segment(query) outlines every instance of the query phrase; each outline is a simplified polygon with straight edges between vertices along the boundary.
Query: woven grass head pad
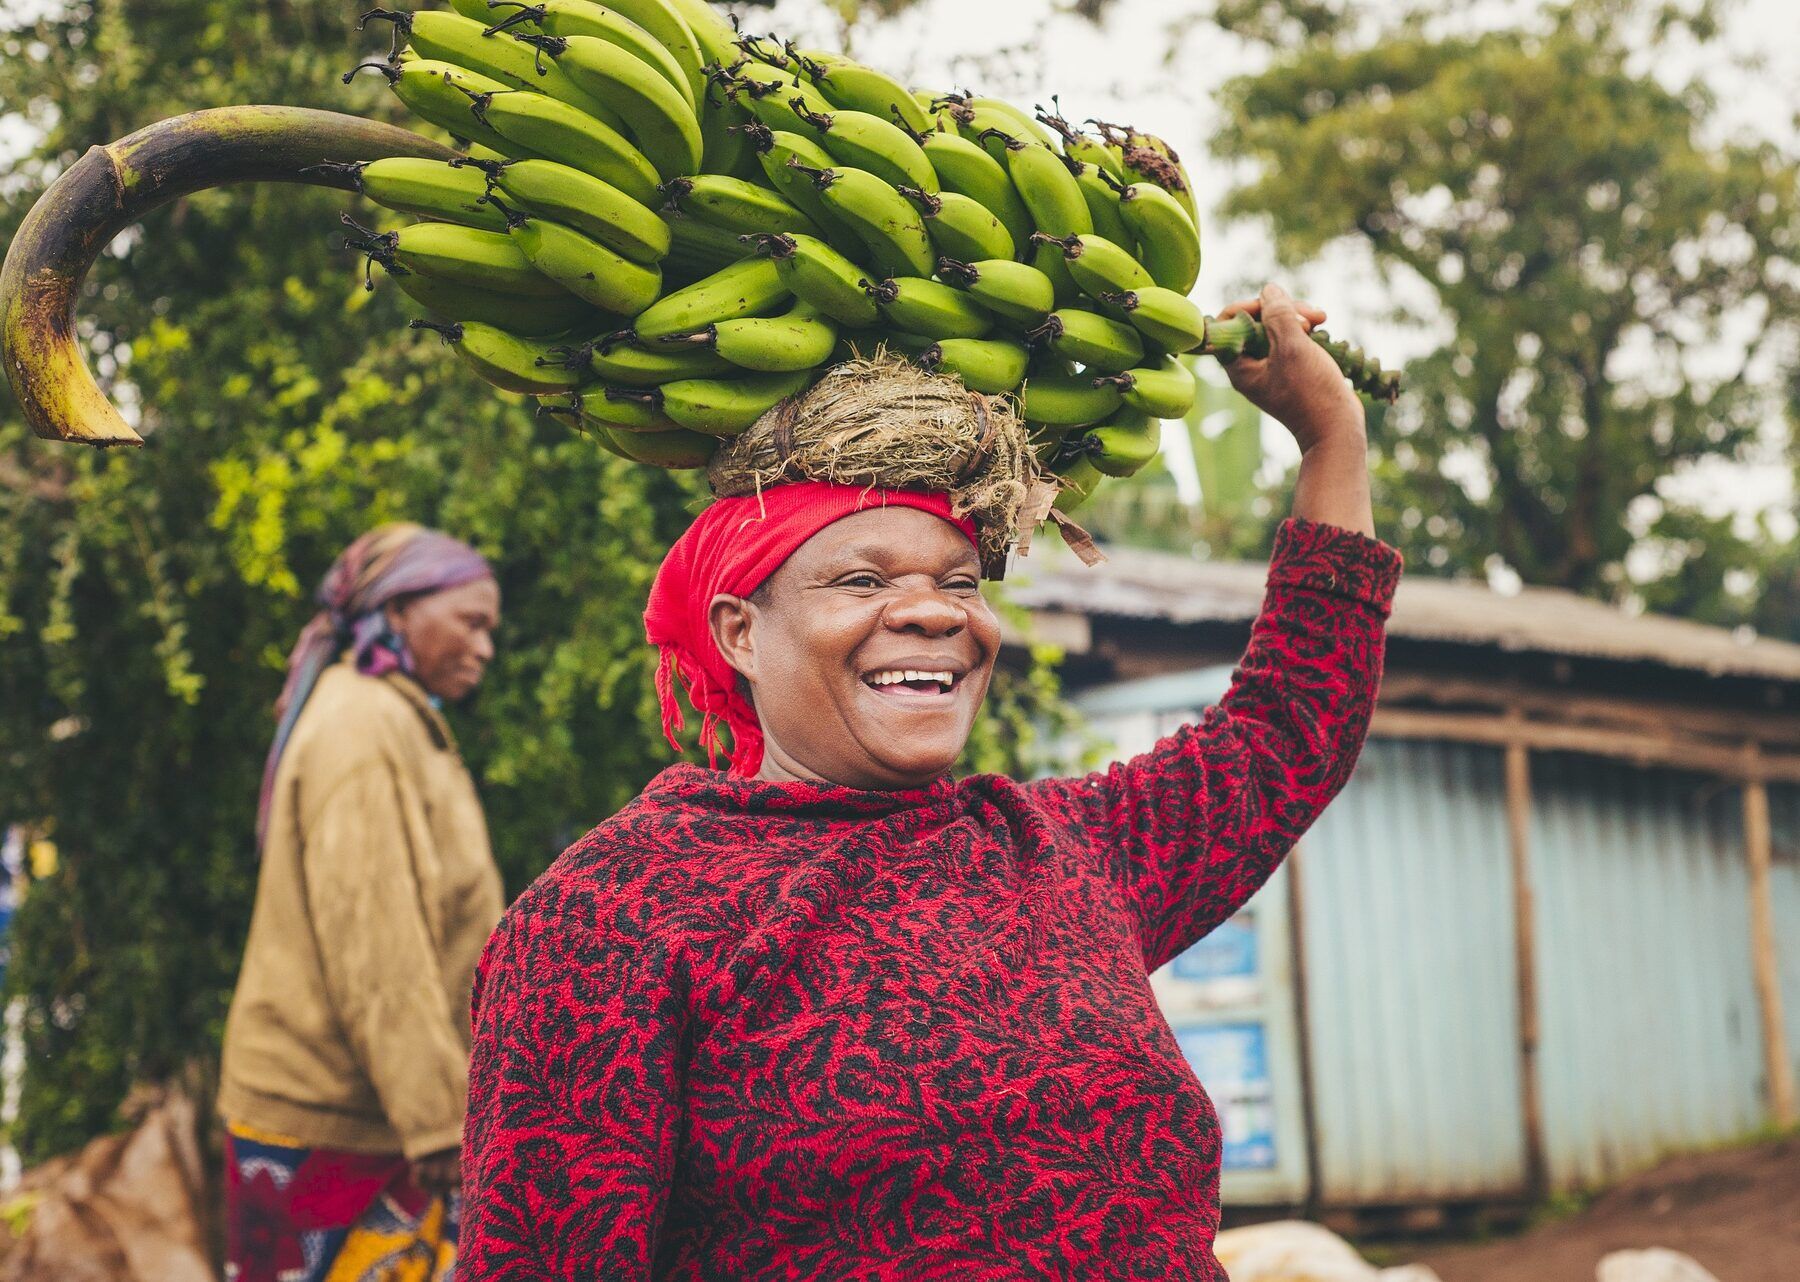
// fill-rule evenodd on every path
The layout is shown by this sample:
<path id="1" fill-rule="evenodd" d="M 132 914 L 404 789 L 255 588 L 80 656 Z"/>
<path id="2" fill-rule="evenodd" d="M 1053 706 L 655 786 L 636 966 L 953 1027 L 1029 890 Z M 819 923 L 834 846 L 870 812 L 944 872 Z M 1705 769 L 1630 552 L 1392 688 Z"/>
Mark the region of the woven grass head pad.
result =
<path id="1" fill-rule="evenodd" d="M 947 495 L 953 515 L 973 521 L 985 577 L 999 578 L 1031 503 L 1048 489 L 1011 400 L 973 393 L 954 377 L 931 372 L 880 349 L 871 357 L 850 360 L 829 370 L 805 392 L 773 408 L 743 434 L 723 444 L 707 470 L 711 489 L 720 498 L 752 495 L 792 481 L 815 481 L 893 491 L 913 491 Z"/>

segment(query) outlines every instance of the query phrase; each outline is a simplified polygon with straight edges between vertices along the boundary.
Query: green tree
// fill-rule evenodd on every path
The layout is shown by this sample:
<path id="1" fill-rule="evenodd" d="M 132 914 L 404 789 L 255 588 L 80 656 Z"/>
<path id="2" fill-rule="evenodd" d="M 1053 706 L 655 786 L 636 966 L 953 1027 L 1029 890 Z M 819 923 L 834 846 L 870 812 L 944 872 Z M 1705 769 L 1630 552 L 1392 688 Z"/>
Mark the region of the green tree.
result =
<path id="1" fill-rule="evenodd" d="M 475 702 L 453 715 L 462 747 L 478 777 L 508 886 L 515 892 L 570 840 L 617 808 L 672 757 L 660 734 L 640 616 L 653 566 L 701 497 L 697 481 L 619 462 L 473 379 L 431 335 L 410 333 L 395 289 L 363 290 L 361 264 L 341 247 L 340 194 L 269 186 L 203 193 L 162 210 L 97 265 L 82 307 L 96 369 L 122 402 L 142 405 L 143 450 L 100 454 L 31 439 L 13 402 L 0 390 L 0 821 L 44 824 L 62 852 L 61 871 L 35 885 L 16 923 L 9 989 L 26 1000 L 27 1078 L 16 1140 L 31 1157 L 64 1149 L 111 1125 L 126 1087 L 215 1056 L 257 872 L 250 830 L 284 652 L 311 611 L 310 593 L 329 562 L 354 535 L 381 519 L 420 519 L 471 539 L 496 561 L 506 605 L 499 657 Z M 401 118 L 376 81 L 338 82 L 380 37 L 356 37 L 346 8 L 313 2 L 248 7 L 216 0 L 79 2 L 0 19 L 0 103 L 37 141 L 0 183 L 0 238 L 8 239 L 41 189 L 87 147 L 181 111 L 239 102 L 283 102 Z M 1000 716 L 977 744 L 984 766 L 1022 765 L 1013 730 L 1055 703 L 1054 681 L 1042 663 L 1029 679 L 996 691 Z"/>
<path id="2" fill-rule="evenodd" d="M 1643 73 L 1633 51 L 1654 55 L 1674 21 L 1662 8 L 1623 0 L 1572 0 L 1520 28 L 1448 36 L 1433 13 L 1416 13 L 1386 27 L 1321 22 L 1317 36 L 1226 87 L 1220 152 L 1257 170 L 1229 196 L 1228 213 L 1269 217 L 1284 261 L 1307 260 L 1341 237 L 1360 239 L 1383 272 L 1409 275 L 1429 285 L 1451 337 L 1407 369 L 1411 389 L 1376 440 L 1382 529 L 1397 532 L 1417 568 L 1475 572 L 1495 553 L 1527 580 L 1609 597 L 1631 590 L 1624 562 L 1635 541 L 1629 514 L 1650 512 L 1653 534 L 1678 538 L 1698 554 L 1669 560 L 1678 583 L 1648 585 L 1649 595 L 1734 623 L 1754 609 L 1760 578 L 1724 595 L 1704 591 L 1728 565 L 1749 569 L 1765 561 L 1718 522 L 1702 531 L 1663 491 L 1667 477 L 1702 459 L 1743 457 L 1774 410 L 1770 389 L 1751 372 L 1792 342 L 1800 309 L 1794 261 L 1800 233 L 1795 157 L 1753 138 L 1715 143 L 1717 104 L 1700 83 L 1670 87 Z M 1706 359 L 1721 350 L 1737 357 L 1721 373 Z M 1705 40 L 1712 30 L 1703 12 L 1688 33 Z"/>

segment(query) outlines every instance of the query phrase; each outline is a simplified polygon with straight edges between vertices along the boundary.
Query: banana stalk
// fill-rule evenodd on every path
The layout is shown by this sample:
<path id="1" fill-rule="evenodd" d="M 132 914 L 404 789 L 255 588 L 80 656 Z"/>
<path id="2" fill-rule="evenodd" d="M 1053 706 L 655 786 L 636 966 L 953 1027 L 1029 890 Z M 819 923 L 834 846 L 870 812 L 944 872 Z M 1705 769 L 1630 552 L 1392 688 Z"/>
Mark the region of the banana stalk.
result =
<path id="1" fill-rule="evenodd" d="M 1383 370 L 1378 358 L 1370 358 L 1357 347 L 1331 338 L 1322 328 L 1311 331 L 1312 340 L 1328 353 L 1356 390 L 1371 399 L 1393 403 L 1401 390 L 1400 371 Z M 1214 356 L 1223 364 L 1245 355 L 1255 358 L 1266 356 L 1270 350 L 1266 330 L 1257 319 L 1241 313 L 1225 320 L 1208 316 L 1205 325 L 1206 339 L 1197 352 Z"/>
<path id="2" fill-rule="evenodd" d="M 331 111 L 262 104 L 201 110 L 164 120 L 87 153 L 56 180 L 27 214 L 0 267 L 0 360 L 28 422 L 39 437 L 103 446 L 142 443 L 93 379 L 75 336 L 74 310 L 85 275 L 101 251 L 121 231 L 155 208 L 200 189 L 245 182 L 299 182 L 353 191 L 352 173 L 329 167 L 399 155 L 450 160 L 455 151 L 403 129 Z"/>

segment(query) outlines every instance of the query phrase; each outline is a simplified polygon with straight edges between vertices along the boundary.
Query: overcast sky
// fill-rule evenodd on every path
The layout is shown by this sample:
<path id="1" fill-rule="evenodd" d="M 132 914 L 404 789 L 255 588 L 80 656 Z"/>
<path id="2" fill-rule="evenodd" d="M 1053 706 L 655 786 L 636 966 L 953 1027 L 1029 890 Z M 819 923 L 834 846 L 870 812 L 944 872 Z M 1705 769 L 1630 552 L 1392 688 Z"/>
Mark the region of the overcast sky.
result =
<path id="1" fill-rule="evenodd" d="M 852 52 L 921 87 L 972 87 L 1028 105 L 1059 93 L 1065 116 L 1127 121 L 1161 134 L 1177 147 L 1193 174 L 1203 208 L 1225 188 L 1230 176 L 1203 145 L 1216 123 L 1215 91 L 1228 76 L 1257 67 L 1260 54 L 1185 16 L 1211 8 L 1205 0 L 1115 0 L 1101 28 L 1068 13 L 1066 0 L 925 0 L 896 18 L 854 28 Z M 1737 0 L 1729 15 L 1727 39 L 1700 58 L 1693 50 L 1669 49 L 1645 61 L 1645 73 L 1680 81 L 1698 71 L 1712 75 L 1721 86 L 1727 129 L 1765 132 L 1794 141 L 1800 106 L 1800 0 Z M 1431 332 L 1400 328 L 1384 318 L 1396 300 L 1427 312 L 1430 298 L 1379 283 L 1356 244 L 1348 243 L 1287 281 L 1332 313 L 1332 329 L 1394 364 L 1434 343 Z M 1760 465 L 1711 468 L 1675 487 L 1714 508 L 1793 511 L 1792 471 L 1780 461 L 1786 426 L 1771 422 Z M 1210 309 L 1276 273 L 1267 231 L 1253 222 L 1221 226 L 1215 218 L 1205 226 L 1206 257 L 1195 297 Z M 773 7 L 746 10 L 746 25 L 829 47 L 840 46 L 845 34 L 826 0 L 779 0 Z M 1457 6 L 1460 21 L 1498 24 L 1540 10 L 1537 0 L 1474 0 Z M 17 121 L 0 114 L 0 179 L 30 138 Z M 58 0 L 0 0 L 0 14 L 53 6 Z M 1734 59 L 1760 55 L 1766 65 L 1747 76 L 1731 69 Z M 1275 449 L 1286 443 L 1272 432 Z"/>

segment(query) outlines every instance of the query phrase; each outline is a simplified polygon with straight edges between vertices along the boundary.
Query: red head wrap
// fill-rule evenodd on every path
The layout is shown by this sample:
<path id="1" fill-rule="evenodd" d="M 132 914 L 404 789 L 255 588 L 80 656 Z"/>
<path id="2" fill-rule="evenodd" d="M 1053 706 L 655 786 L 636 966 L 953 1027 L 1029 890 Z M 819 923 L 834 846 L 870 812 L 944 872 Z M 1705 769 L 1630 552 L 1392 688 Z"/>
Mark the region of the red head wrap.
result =
<path id="1" fill-rule="evenodd" d="M 717 724 L 722 719 L 732 735 L 731 772 L 743 776 L 755 775 L 761 764 L 764 741 L 755 711 L 739 692 L 737 674 L 714 644 L 709 623 L 710 604 L 717 595 L 748 596 L 761 586 L 802 544 L 830 524 L 866 509 L 896 506 L 912 507 L 948 520 L 975 543 L 975 523 L 953 516 L 948 495 L 807 481 L 779 485 L 756 495 L 716 499 L 670 549 L 652 586 L 645 616 L 647 639 L 661 651 L 656 682 L 665 735 L 679 753 L 681 746 L 674 736 L 683 723 L 674 685 L 682 681 L 691 704 L 702 716 L 701 742 L 715 766 L 721 746 Z"/>

